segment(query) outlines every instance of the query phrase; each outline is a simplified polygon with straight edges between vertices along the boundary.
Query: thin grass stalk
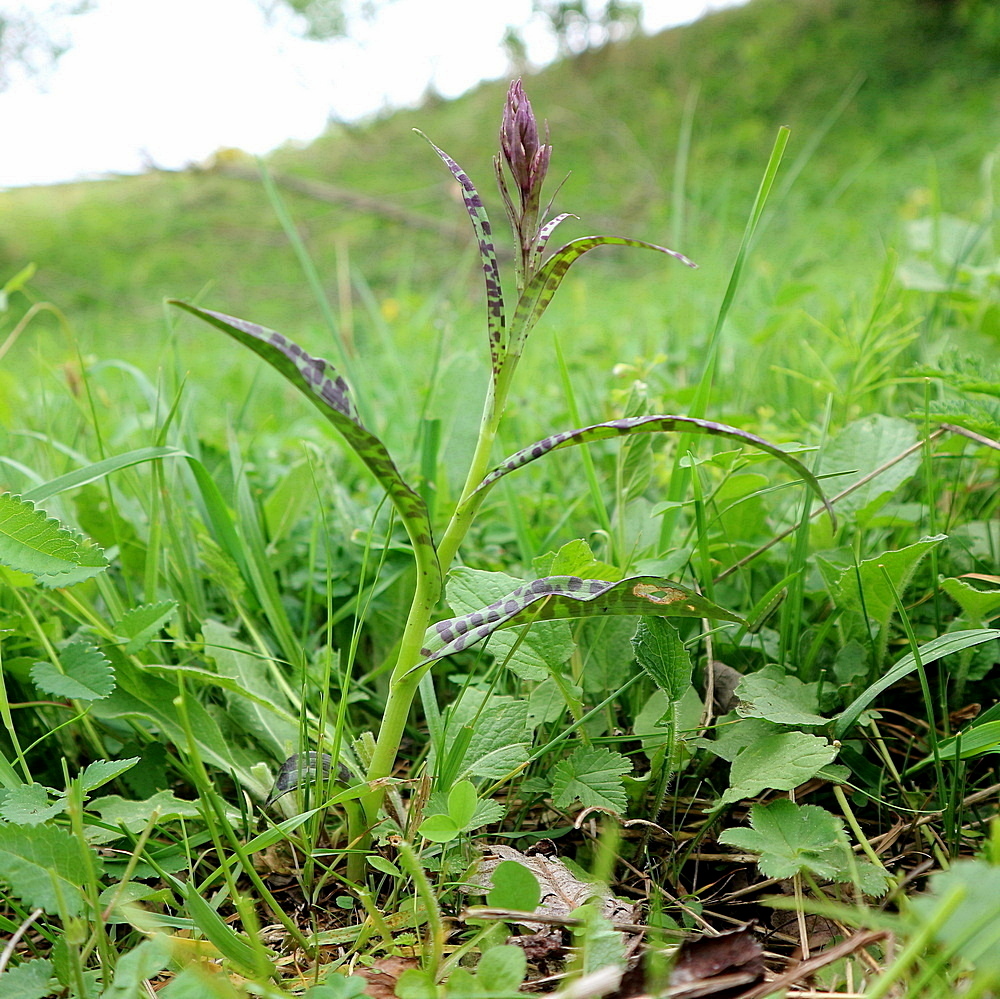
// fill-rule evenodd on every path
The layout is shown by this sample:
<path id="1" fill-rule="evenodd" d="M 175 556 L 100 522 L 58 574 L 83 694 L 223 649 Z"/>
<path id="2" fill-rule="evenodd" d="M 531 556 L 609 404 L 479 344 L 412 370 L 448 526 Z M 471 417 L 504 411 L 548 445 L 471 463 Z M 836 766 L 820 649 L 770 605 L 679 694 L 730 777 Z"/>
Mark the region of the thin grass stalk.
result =
<path id="1" fill-rule="evenodd" d="M 776 176 L 790 133 L 786 126 L 782 126 L 779 130 L 763 177 L 754 202 L 713 329 L 705 349 L 705 363 L 690 410 L 689 415 L 700 418 L 705 416 L 714 381 L 720 335 L 739 287 L 755 234 Z M 680 464 L 681 457 L 687 454 L 691 446 L 691 436 L 683 434 L 679 437 L 667 495 L 668 502 L 678 503 L 686 491 L 691 471 Z M 660 551 L 670 549 L 680 509 L 674 505 L 663 514 L 659 544 Z"/>

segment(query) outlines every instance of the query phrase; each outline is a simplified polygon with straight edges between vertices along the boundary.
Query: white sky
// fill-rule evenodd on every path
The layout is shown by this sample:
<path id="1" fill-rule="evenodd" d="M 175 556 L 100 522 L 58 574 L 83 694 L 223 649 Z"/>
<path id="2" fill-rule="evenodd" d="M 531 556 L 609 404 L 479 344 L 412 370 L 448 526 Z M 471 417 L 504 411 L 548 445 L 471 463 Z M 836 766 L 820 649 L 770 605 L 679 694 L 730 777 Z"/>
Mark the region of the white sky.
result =
<path id="1" fill-rule="evenodd" d="M 385 108 L 417 103 L 430 84 L 443 96 L 455 97 L 481 80 L 502 77 L 509 69 L 501 41 L 507 24 L 524 28 L 531 58 L 540 64 L 553 56 L 553 46 L 531 13 L 531 0 L 395 0 L 382 9 L 377 21 L 358 24 L 351 41 L 305 42 L 280 24 L 268 24 L 257 0 L 97 0 L 91 12 L 60 21 L 58 27 L 71 46 L 55 68 L 39 80 L 16 80 L 0 99 L 0 187 L 51 183 L 112 172 L 139 173 L 150 163 L 172 169 L 203 160 L 218 148 L 231 146 L 262 154 L 288 141 L 309 141 L 322 132 L 329 118 L 351 120 Z M 707 10 L 729 6 L 746 0 L 645 0 L 643 26 L 648 33 L 695 19 Z M 48 0 L 20 0 L 20 6 L 48 8 Z"/>

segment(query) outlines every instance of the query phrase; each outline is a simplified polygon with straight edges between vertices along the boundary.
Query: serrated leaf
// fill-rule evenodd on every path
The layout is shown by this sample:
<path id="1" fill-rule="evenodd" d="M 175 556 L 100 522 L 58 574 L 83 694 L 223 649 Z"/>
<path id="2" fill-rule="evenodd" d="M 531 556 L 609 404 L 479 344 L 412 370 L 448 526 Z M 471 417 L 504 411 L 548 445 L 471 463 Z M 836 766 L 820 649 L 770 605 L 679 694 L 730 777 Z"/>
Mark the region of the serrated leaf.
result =
<path id="1" fill-rule="evenodd" d="M 634 653 L 639 664 L 673 702 L 679 701 L 690 686 L 693 669 L 689 655 L 676 629 L 662 618 L 652 617 L 640 622 L 639 627 L 633 640 Z"/>
<path id="2" fill-rule="evenodd" d="M 31 681 L 40 689 L 53 696 L 88 701 L 100 700 L 109 696 L 115 687 L 115 673 L 109 661 L 97 647 L 86 641 L 75 641 L 64 647 L 59 654 L 63 670 L 58 670 L 53 664 L 44 662 L 36 663 L 30 670 Z"/>
<path id="3" fill-rule="evenodd" d="M 173 599 L 156 603 L 141 605 L 126 612 L 114 625 L 115 634 L 128 640 L 123 651 L 128 655 L 134 654 L 144 649 L 155 634 L 162 628 L 172 615 L 178 604 Z"/>
<path id="4" fill-rule="evenodd" d="M 131 832 L 138 833 L 147 825 L 155 812 L 160 822 L 165 822 L 178 818 L 198 818 L 201 813 L 197 802 L 179 799 L 170 790 L 164 790 L 144 800 L 138 801 L 124 798 L 117 795 L 108 795 L 102 796 L 87 806 L 89 811 L 96 812 L 106 824 L 116 827 L 122 825 Z"/>
<path id="5" fill-rule="evenodd" d="M 16 825 L 33 826 L 43 823 L 48 819 L 65 811 L 67 803 L 64 798 L 58 798 L 53 802 L 49 802 L 49 789 L 37 783 L 31 783 L 10 789 L 0 804 L 0 817 Z"/>
<path id="6" fill-rule="evenodd" d="M 746 674 L 736 687 L 735 692 L 741 703 L 736 707 L 739 716 L 761 718 L 782 725 L 799 727 L 825 725 L 829 720 L 816 713 L 819 683 L 804 683 L 794 676 L 788 676 L 780 666 L 773 664 L 753 673 Z"/>
<path id="7" fill-rule="evenodd" d="M 636 576 L 614 582 L 573 577 L 547 577 L 526 583 L 479 610 L 434 624 L 425 634 L 422 665 L 470 647 L 498 630 L 524 623 L 517 619 L 528 610 L 527 619 L 533 621 L 559 620 L 610 614 L 703 617 L 739 622 L 740 618 L 699 595 L 657 576 Z"/>
<path id="8" fill-rule="evenodd" d="M 764 736 L 738 753 L 731 766 L 730 786 L 716 804 L 716 808 L 739 801 L 753 798 L 764 789 L 790 790 L 808 781 L 824 766 L 832 762 L 838 750 L 824 739 L 798 732 L 786 732 Z"/>
<path id="9" fill-rule="evenodd" d="M 225 314 L 203 309 L 172 299 L 171 303 L 204 320 L 258 354 L 304 394 L 339 432 L 347 444 L 368 468 L 388 494 L 405 526 L 414 548 L 421 549 L 423 561 L 428 565 L 437 566 L 430 522 L 424 500 L 405 481 L 381 440 L 363 426 L 350 398 L 347 384 L 326 360 L 311 356 L 295 343 L 275 331 Z"/>
<path id="10" fill-rule="evenodd" d="M 129 770 L 139 762 L 140 757 L 133 757 L 124 760 L 116 761 L 96 761 L 88 765 L 80 776 L 83 792 L 86 794 L 104 785 Z"/>
<path id="11" fill-rule="evenodd" d="M 786 464 L 814 491 L 825 507 L 832 525 L 836 526 L 836 518 L 815 475 L 801 462 L 792 455 L 758 436 L 731 426 L 693 417 L 673 415 L 649 415 L 639 417 L 625 418 L 558 433 L 542 439 L 510 456 L 493 469 L 479 484 L 472 495 L 481 498 L 500 478 L 554 450 L 629 435 L 679 431 L 686 434 L 719 436 L 758 448 Z"/>
<path id="12" fill-rule="evenodd" d="M 83 894 L 80 886 L 88 880 L 90 873 L 81 852 L 87 848 L 68 832 L 53 825 L 42 825 L 30 829 L 11 824 L 0 826 L 0 879 L 9 884 L 14 894 L 29 908 L 41 908 L 47 913 L 59 915 L 62 910 L 69 915 L 79 915 L 83 908 Z M 100 875 L 102 866 L 98 857 L 91 851 L 90 866 Z"/>
<path id="13" fill-rule="evenodd" d="M 45 587 L 65 587 L 96 575 L 107 567 L 108 563 L 101 550 L 92 542 L 64 527 L 30 502 L 8 493 L 0 494 L 0 564 L 30 575 Z"/>
<path id="14" fill-rule="evenodd" d="M 858 612 L 863 612 L 872 620 L 882 625 L 887 623 L 896 609 L 895 600 L 883 573 L 883 566 L 888 573 L 897 592 L 901 597 L 906 590 L 917 566 L 929 551 L 948 538 L 945 534 L 922 538 L 917 542 L 902 549 L 885 552 L 878 556 L 862 561 L 857 567 L 851 566 L 842 573 L 837 582 L 836 589 L 838 606 L 846 606 Z"/>
<path id="15" fill-rule="evenodd" d="M 0 977 L 0 999 L 43 999 L 53 993 L 49 984 L 54 974 L 52 962 L 46 958 L 26 961 L 15 967 L 8 968 Z"/>
<path id="16" fill-rule="evenodd" d="M 798 805 L 787 799 L 779 799 L 767 805 L 754 804 L 750 811 L 750 829 L 735 828 L 726 830 L 719 837 L 720 842 L 759 854 L 758 867 L 767 877 L 788 878 L 804 869 L 822 878 L 832 879 L 842 872 L 839 846 L 843 836 L 843 820 L 816 805 Z"/>
<path id="17" fill-rule="evenodd" d="M 562 760 L 553 768 L 552 787 L 554 804 L 559 808 L 564 808 L 577 800 L 584 808 L 595 807 L 605 808 L 617 813 L 623 813 L 627 804 L 622 776 L 632 772 L 632 766 L 627 758 L 605 747 L 579 747 L 566 759 Z"/>
<path id="18" fill-rule="evenodd" d="M 882 466 L 917 442 L 917 431 L 913 424 L 900 418 L 874 414 L 850 423 L 822 449 L 819 467 L 824 476 L 830 476 L 827 486 L 834 493 L 839 493 Z M 867 509 L 870 513 L 892 496 L 918 469 L 921 459 L 917 452 L 888 467 L 868 482 L 838 501 L 838 511 L 851 513 Z"/>

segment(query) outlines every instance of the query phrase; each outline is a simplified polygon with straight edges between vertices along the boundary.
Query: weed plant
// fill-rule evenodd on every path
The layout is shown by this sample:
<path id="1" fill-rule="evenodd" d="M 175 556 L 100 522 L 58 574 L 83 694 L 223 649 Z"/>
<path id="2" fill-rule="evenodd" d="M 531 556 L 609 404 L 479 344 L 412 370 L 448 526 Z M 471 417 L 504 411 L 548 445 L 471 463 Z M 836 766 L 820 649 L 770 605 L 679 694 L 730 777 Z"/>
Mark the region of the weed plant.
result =
<path id="1" fill-rule="evenodd" d="M 996 386 L 984 366 L 921 348 L 990 290 L 955 266 L 943 288 L 902 287 L 888 266 L 866 307 L 801 340 L 782 377 L 807 388 L 796 416 L 759 406 L 754 431 L 709 418 L 750 389 L 719 395 L 728 364 L 724 332 L 738 302 L 788 136 L 779 132 L 713 325 L 683 393 L 658 358 L 624 358 L 611 389 L 584 388 L 572 337 L 557 338 L 527 383 L 514 379 L 529 337 L 574 262 L 600 245 L 646 248 L 689 266 L 679 252 L 620 236 L 585 236 L 548 249 L 562 221 L 541 196 L 552 151 L 518 82 L 507 94 L 494 169 L 514 241 L 514 289 L 504 287 L 485 205 L 463 169 L 431 145 L 459 186 L 476 235 L 486 288 L 486 396 L 475 400 L 472 354 L 455 343 L 444 306 L 423 403 L 406 415 L 395 398 L 413 394 L 411 364 L 386 312 L 369 303 L 384 348 L 373 373 L 348 335 L 332 341 L 337 368 L 262 326 L 193 304 L 177 304 L 259 355 L 314 404 L 338 437 L 297 421 L 298 398 L 273 395 L 276 419 L 248 446 L 241 412 L 224 442 L 199 434 L 199 408 L 127 364 L 76 361 L 65 406 L 43 391 L 39 417 L 8 436 L 5 463 L 20 495 L 0 496 L 0 561 L 4 562 L 0 881 L 5 885 L 0 997 L 91 996 L 211 996 L 353 996 L 389 983 L 397 996 L 502 996 L 558 971 L 581 995 L 613 992 L 642 954 L 643 992 L 712 994 L 734 984 L 757 996 L 808 978 L 832 994 L 985 995 L 998 988 L 997 696 L 998 445 L 982 417 Z M 712 938 L 753 918 L 764 920 L 775 981 L 763 984 L 760 944 L 747 929 L 725 938 L 730 979 L 715 983 L 689 937 Z M 531 443 L 540 409 L 567 413 L 568 427 Z M 924 326 L 915 324 L 914 294 L 948 295 Z M 659 403 L 681 395 L 688 413 L 667 416 Z M 3 304 L 32 278 L 26 270 L 6 286 Z M 788 344 L 791 330 L 773 328 L 771 344 Z"/>

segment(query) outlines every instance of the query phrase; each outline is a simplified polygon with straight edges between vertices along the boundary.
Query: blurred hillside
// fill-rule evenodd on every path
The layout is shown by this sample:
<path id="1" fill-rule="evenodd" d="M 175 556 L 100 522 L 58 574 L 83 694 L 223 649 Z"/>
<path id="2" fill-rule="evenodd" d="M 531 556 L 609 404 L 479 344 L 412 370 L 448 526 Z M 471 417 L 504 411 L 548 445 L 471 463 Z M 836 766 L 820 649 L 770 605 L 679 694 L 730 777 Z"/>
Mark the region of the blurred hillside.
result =
<path id="1" fill-rule="evenodd" d="M 792 134 L 755 260 L 755 277 L 771 296 L 790 285 L 833 301 L 868 294 L 889 248 L 900 246 L 902 220 L 939 209 L 977 217 L 991 202 L 992 180 L 984 170 L 999 142 L 1000 57 L 947 20 L 947 4 L 916 0 L 755 0 L 743 8 L 715 13 L 692 25 L 619 44 L 555 65 L 524 82 L 537 114 L 548 119 L 554 151 L 550 178 L 568 174 L 554 208 L 583 216 L 559 230 L 566 238 L 590 232 L 616 232 L 675 246 L 702 264 L 693 276 L 637 254 L 594 256 L 580 270 L 664 287 L 677 325 L 693 332 L 710 322 L 779 126 L 790 125 Z M 163 297 L 188 298 L 274 326 L 318 348 L 321 324 L 314 300 L 251 162 L 230 151 L 202 169 L 0 193 L 0 270 L 7 277 L 31 260 L 40 268 L 32 288 L 66 312 L 84 350 L 144 359 L 164 341 Z M 436 156 L 411 129 L 418 127 L 462 164 L 487 200 L 498 232 L 504 217 L 494 190 L 491 160 L 506 81 L 497 80 L 453 102 L 435 103 L 357 127 L 339 127 L 308 148 L 280 150 L 268 162 L 275 175 L 326 186 L 312 193 L 284 188 L 284 198 L 333 300 L 359 338 L 379 318 L 421 308 L 430 292 L 478 306 L 480 291 L 471 237 L 455 186 Z"/>

